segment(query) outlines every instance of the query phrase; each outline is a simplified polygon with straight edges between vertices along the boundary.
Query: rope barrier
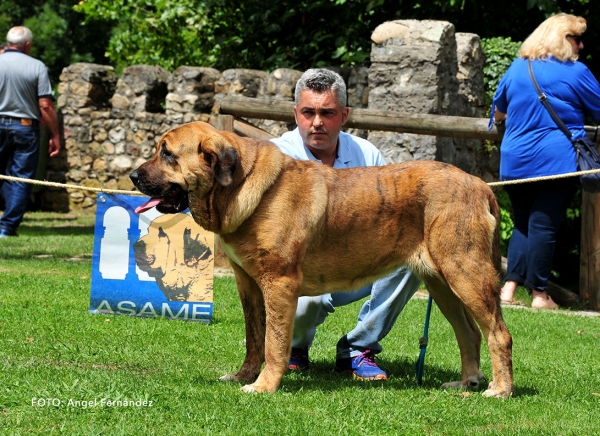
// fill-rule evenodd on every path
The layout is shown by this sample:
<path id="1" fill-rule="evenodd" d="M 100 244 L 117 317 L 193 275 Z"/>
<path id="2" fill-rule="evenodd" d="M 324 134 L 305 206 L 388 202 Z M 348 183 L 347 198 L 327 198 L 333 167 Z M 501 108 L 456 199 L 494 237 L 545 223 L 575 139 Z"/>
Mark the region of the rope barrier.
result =
<path id="1" fill-rule="evenodd" d="M 120 194 L 140 196 L 146 195 L 138 191 L 126 190 L 114 190 L 102 188 L 88 187 L 77 185 L 27 179 L 3 175 L 0 175 L 0 180 L 6 180 L 32 184 L 51 187 L 75 189 L 80 190 L 96 192 L 101 192 L 107 194 Z M 596 169 L 594 170 L 580 171 L 549 176 L 542 176 L 533 178 L 521 179 L 517 179 L 508 181 L 494 182 L 488 182 L 487 184 L 492 187 L 499 186 L 510 185 L 540 181 L 558 179 L 578 176 L 586 174 L 591 174 L 600 173 L 600 169 Z"/>
<path id="2" fill-rule="evenodd" d="M 600 169 L 580 171 L 549 176 L 542 176 L 533 178 L 521 179 L 517 179 L 508 181 L 496 182 L 492 182 L 486 183 L 490 186 L 500 186 L 517 184 L 548 180 L 558 179 L 578 176 L 587 174 L 591 174 L 600 173 Z"/>
<path id="3" fill-rule="evenodd" d="M 96 192 L 101 192 L 107 194 L 122 194 L 129 195 L 144 196 L 144 194 L 138 191 L 120 190 L 113 190 L 101 188 L 79 186 L 79 185 L 66 184 L 53 182 L 34 180 L 30 179 L 26 179 L 4 175 L 0 175 L 0 180 L 6 180 L 32 184 L 51 187 L 66 188 L 89 191 Z"/>

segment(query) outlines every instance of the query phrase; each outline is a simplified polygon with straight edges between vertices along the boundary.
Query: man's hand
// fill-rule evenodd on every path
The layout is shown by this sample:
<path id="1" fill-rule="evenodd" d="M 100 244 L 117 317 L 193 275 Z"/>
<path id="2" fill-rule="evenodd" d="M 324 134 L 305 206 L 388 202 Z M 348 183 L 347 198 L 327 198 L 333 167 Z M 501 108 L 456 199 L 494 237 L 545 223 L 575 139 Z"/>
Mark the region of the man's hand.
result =
<path id="1" fill-rule="evenodd" d="M 56 136 L 52 136 L 49 141 L 49 156 L 52 157 L 57 156 L 60 151 L 60 136 L 57 134 Z"/>
<path id="2" fill-rule="evenodd" d="M 39 105 L 42 117 L 50 131 L 51 135 L 49 142 L 49 156 L 52 157 L 56 156 L 59 152 L 61 146 L 57 115 L 54 106 L 53 100 L 50 98 L 39 98 Z"/>

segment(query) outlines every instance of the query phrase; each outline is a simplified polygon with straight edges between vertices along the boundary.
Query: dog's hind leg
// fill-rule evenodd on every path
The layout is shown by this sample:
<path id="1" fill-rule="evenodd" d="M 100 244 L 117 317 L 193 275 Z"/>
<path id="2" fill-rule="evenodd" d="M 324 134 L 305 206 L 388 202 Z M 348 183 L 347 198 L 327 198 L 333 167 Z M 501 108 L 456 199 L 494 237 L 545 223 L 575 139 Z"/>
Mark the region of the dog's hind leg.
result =
<path id="1" fill-rule="evenodd" d="M 219 379 L 223 381 L 235 381 L 252 382 L 257 378 L 264 360 L 265 324 L 266 326 L 265 305 L 262 293 L 259 287 L 253 279 L 242 269 L 232 262 L 232 267 L 235 274 L 238 291 L 241 301 L 245 318 L 246 338 L 246 357 L 241 367 L 237 373 L 224 375 Z"/>
<path id="2" fill-rule="evenodd" d="M 477 256 L 474 252 L 473 259 L 480 260 L 470 262 L 466 261 L 460 264 L 449 262 L 444 266 L 444 274 L 455 293 L 472 316 L 480 327 L 486 340 L 491 359 L 493 371 L 493 378 L 483 396 L 509 397 L 514 391 L 512 372 L 512 338 L 503 320 L 499 298 L 500 289 L 496 270 L 492 263 L 483 261 L 485 255 Z M 471 280 L 464 278 L 469 276 Z"/>
<path id="3" fill-rule="evenodd" d="M 441 388 L 470 389 L 477 389 L 485 376 L 480 370 L 480 356 L 481 334 L 473 318 L 459 298 L 453 293 L 449 286 L 440 279 L 436 277 L 423 277 L 426 286 L 440 310 L 449 322 L 454 330 L 460 351 L 462 368 L 461 380 L 453 382 L 444 383 Z"/>
<path id="4" fill-rule="evenodd" d="M 514 391 L 512 365 L 512 338 L 502 316 L 499 298 L 499 286 L 494 278 L 494 269 L 490 264 L 488 268 L 484 265 L 480 265 L 481 282 L 473 291 L 464 293 L 456 287 L 459 296 L 468 308 L 480 327 L 486 340 L 491 359 L 493 371 L 493 378 L 483 396 L 508 398 Z"/>

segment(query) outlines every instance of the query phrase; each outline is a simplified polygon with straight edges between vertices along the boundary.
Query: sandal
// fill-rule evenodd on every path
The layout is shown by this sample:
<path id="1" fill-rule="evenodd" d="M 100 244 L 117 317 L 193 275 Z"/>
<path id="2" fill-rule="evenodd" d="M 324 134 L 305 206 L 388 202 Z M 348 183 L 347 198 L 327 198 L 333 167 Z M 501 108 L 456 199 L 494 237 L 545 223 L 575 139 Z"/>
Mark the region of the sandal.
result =
<path id="1" fill-rule="evenodd" d="M 501 305 L 510 306 L 524 306 L 526 305 L 522 302 L 515 300 L 507 301 L 501 300 Z"/>

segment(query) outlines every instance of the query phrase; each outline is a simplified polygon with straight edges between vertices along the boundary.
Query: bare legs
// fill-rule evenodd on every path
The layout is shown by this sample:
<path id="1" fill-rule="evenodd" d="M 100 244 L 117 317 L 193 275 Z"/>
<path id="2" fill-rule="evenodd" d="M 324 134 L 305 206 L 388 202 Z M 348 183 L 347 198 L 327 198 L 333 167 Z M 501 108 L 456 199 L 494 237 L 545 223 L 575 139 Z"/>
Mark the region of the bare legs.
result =
<path id="1" fill-rule="evenodd" d="M 500 298 L 501 302 L 513 303 L 514 301 L 514 296 L 516 291 L 517 285 L 517 281 L 507 280 L 501 290 Z"/>
<path id="2" fill-rule="evenodd" d="M 533 308 L 551 309 L 555 309 L 559 307 L 559 305 L 553 301 L 546 291 L 541 291 L 533 290 L 532 293 L 533 298 L 531 306 Z M 508 303 L 514 303 L 514 297 L 516 290 L 517 286 L 517 282 L 511 280 L 507 280 L 502 288 L 500 296 L 501 302 Z"/>
<path id="3" fill-rule="evenodd" d="M 533 290 L 533 298 L 531 306 L 533 308 L 555 309 L 559 307 L 559 305 L 553 301 L 546 291 L 541 292 L 539 291 Z"/>

